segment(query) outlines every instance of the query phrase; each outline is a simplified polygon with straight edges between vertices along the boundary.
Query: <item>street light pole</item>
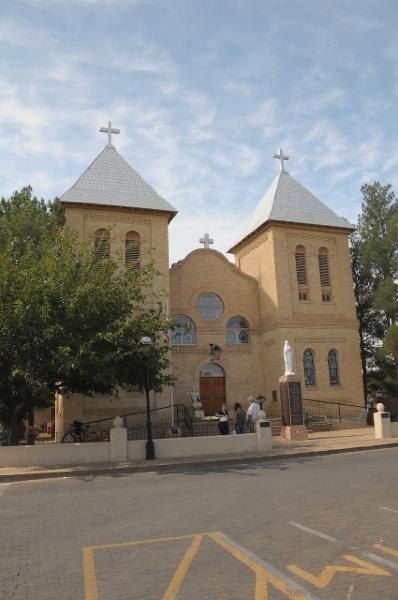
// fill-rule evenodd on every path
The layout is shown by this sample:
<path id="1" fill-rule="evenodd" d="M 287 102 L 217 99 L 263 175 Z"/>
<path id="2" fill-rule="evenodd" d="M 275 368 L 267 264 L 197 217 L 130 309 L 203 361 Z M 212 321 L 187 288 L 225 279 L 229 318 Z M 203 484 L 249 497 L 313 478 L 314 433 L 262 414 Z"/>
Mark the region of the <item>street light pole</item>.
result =
<path id="1" fill-rule="evenodd" d="M 145 362 L 145 384 L 146 400 L 147 422 L 146 424 L 147 428 L 146 457 L 147 460 L 155 459 L 155 451 L 154 444 L 152 436 L 152 427 L 150 409 L 150 402 L 149 393 L 150 389 L 149 378 L 149 372 L 148 357 Z"/>
<path id="2" fill-rule="evenodd" d="M 155 451 L 153 439 L 152 434 L 152 427 L 150 409 L 150 399 L 149 395 L 150 389 L 149 364 L 149 355 L 147 351 L 145 354 L 145 383 L 146 405 L 146 412 L 147 416 L 146 425 L 147 431 L 146 454 L 146 459 L 149 460 L 155 459 Z M 141 345 L 146 346 L 152 346 L 152 338 L 145 336 L 140 339 Z"/>

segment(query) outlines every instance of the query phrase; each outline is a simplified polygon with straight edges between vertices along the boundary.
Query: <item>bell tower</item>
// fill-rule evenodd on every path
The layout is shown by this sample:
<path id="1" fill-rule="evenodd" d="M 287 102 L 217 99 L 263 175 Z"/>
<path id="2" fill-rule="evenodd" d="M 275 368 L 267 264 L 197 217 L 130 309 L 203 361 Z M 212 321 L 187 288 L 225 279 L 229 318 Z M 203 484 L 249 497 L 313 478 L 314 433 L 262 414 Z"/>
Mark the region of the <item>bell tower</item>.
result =
<path id="1" fill-rule="evenodd" d="M 294 348 L 295 370 L 304 382 L 303 397 L 321 401 L 363 405 L 363 397 L 359 342 L 348 240 L 354 228 L 347 220 L 336 214 L 294 178 L 284 167 L 288 157 L 281 151 L 273 156 L 280 161 L 280 170 L 246 224 L 237 241 L 229 250 L 235 255 L 235 263 L 245 273 L 257 279 L 260 287 L 260 326 L 262 333 L 263 364 L 267 380 L 267 396 L 272 398 L 278 390 L 278 378 L 283 372 L 283 343 L 287 338 Z"/>

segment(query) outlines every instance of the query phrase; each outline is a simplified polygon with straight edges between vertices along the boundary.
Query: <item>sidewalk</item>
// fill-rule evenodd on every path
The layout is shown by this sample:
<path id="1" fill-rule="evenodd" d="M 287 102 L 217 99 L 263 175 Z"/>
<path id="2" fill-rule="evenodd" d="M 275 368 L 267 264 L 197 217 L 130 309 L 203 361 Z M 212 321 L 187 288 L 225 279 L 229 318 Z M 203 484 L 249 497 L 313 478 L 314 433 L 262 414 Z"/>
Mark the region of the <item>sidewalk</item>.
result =
<path id="1" fill-rule="evenodd" d="M 257 452 L 209 457 L 197 457 L 178 459 L 127 462 L 123 463 L 104 463 L 65 467 L 42 467 L 38 466 L 14 468 L 0 468 L 0 483 L 35 480 L 62 477 L 77 477 L 107 475 L 120 475 L 140 472 L 177 470 L 185 468 L 210 467 L 243 463 L 312 456 L 379 449 L 393 447 L 398 447 L 398 438 L 392 438 L 381 440 L 374 439 L 374 428 L 370 428 L 311 433 L 307 441 L 286 443 L 277 438 L 273 438 L 273 449 L 265 452 Z"/>

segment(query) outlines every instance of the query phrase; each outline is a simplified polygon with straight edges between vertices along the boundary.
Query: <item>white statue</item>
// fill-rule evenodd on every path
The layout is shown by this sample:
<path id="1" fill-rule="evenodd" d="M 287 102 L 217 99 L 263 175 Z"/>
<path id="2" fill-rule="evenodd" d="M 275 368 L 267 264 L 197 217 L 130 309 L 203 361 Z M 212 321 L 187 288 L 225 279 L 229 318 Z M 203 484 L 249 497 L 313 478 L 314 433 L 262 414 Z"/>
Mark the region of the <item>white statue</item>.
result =
<path id="1" fill-rule="evenodd" d="M 294 375 L 293 366 L 293 350 L 288 341 L 289 340 L 285 340 L 284 349 L 285 372 L 285 375 Z"/>

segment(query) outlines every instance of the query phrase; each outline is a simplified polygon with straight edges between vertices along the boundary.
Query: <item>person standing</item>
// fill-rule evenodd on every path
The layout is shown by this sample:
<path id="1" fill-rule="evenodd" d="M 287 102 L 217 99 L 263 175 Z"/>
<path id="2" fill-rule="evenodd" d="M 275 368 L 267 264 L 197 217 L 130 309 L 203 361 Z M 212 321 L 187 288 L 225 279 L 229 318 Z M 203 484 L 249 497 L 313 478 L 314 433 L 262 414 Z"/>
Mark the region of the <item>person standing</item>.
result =
<path id="1" fill-rule="evenodd" d="M 246 425 L 246 414 L 244 410 L 242 409 L 241 404 L 237 402 L 234 406 L 235 412 L 235 428 L 236 434 L 241 434 L 245 433 Z"/>
<path id="2" fill-rule="evenodd" d="M 224 403 L 223 403 L 220 410 L 216 413 L 216 415 L 219 419 L 218 427 L 221 435 L 228 435 L 229 431 L 229 416 L 226 404 Z"/>
<path id="3" fill-rule="evenodd" d="M 256 400 L 251 395 L 248 399 L 249 403 L 249 407 L 246 414 L 250 432 L 253 433 L 255 432 L 255 424 L 259 416 L 260 408 L 260 406 L 258 400 Z"/>

